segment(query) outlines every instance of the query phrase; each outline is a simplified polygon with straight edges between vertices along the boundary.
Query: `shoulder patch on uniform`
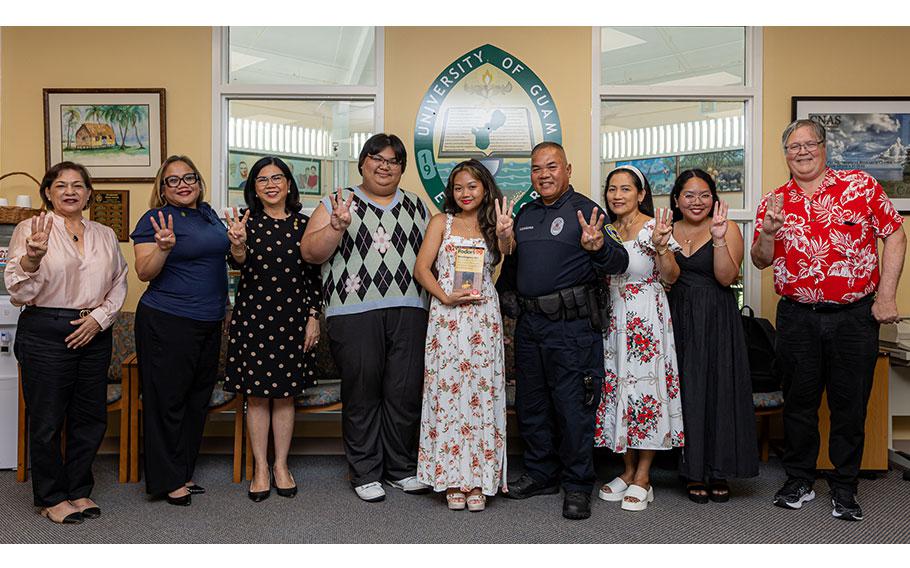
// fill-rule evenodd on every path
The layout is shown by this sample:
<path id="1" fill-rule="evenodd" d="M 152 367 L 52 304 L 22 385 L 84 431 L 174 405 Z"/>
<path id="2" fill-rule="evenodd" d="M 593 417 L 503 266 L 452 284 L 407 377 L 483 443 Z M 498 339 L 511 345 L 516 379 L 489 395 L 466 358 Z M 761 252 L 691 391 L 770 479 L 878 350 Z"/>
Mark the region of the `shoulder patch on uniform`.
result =
<path id="1" fill-rule="evenodd" d="M 622 244 L 622 241 L 616 228 L 611 224 L 606 224 L 603 229 L 606 235 L 610 237 L 619 244 Z"/>

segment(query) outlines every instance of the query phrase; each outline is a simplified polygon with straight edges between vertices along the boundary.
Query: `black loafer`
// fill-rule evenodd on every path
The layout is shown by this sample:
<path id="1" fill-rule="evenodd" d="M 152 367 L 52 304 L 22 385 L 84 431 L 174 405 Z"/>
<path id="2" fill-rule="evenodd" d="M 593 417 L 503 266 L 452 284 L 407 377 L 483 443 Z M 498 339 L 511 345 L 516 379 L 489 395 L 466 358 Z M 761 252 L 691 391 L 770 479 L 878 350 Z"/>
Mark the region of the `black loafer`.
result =
<path id="1" fill-rule="evenodd" d="M 503 496 L 513 499 L 523 499 L 539 495 L 554 494 L 558 493 L 559 489 L 558 485 L 552 484 L 540 483 L 528 474 L 524 474 L 518 480 L 508 483 L 508 492 L 504 492 Z"/>
<path id="2" fill-rule="evenodd" d="M 89 507 L 81 511 L 82 516 L 87 519 L 98 519 L 101 515 L 101 511 L 100 507 L 95 506 L 93 507 Z"/>
<path id="3" fill-rule="evenodd" d="M 167 496 L 166 500 L 169 504 L 177 506 L 191 506 L 191 494 L 187 494 L 179 497 L 175 497 Z"/>
<path id="4" fill-rule="evenodd" d="M 190 494 L 203 494 L 207 491 L 202 486 L 195 484 L 187 486 L 186 487 Z"/>
<path id="5" fill-rule="evenodd" d="M 567 491 L 565 495 L 562 516 L 568 519 L 580 520 L 589 518 L 591 514 L 590 503 L 590 493 L 574 491 Z"/>

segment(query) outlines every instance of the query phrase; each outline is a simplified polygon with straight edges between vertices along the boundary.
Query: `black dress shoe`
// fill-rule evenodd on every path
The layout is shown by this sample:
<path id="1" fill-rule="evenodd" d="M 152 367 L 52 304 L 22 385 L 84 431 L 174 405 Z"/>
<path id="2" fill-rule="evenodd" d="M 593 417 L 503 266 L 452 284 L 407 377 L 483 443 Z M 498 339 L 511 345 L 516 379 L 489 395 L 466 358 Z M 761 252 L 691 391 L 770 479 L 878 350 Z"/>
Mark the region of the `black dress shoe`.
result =
<path id="1" fill-rule="evenodd" d="M 100 507 L 94 506 L 93 507 L 89 507 L 81 511 L 82 516 L 87 519 L 98 519 L 101 515 L 101 511 Z"/>
<path id="2" fill-rule="evenodd" d="M 566 518 L 574 520 L 580 520 L 589 518 L 591 514 L 590 505 L 590 493 L 575 491 L 567 491 L 565 495 L 562 515 Z"/>
<path id="3" fill-rule="evenodd" d="M 558 493 L 559 489 L 558 485 L 540 483 L 528 474 L 524 474 L 518 480 L 508 483 L 508 492 L 504 492 L 503 496 L 513 499 L 523 499 L 534 496 Z"/>
<path id="4" fill-rule="evenodd" d="M 282 497 L 289 498 L 295 497 L 298 491 L 296 484 L 294 486 L 287 488 L 282 488 L 278 487 L 276 483 L 276 479 L 273 472 L 271 475 L 271 482 L 272 486 L 276 489 L 277 494 Z"/>
<path id="5" fill-rule="evenodd" d="M 179 506 L 187 506 L 191 505 L 191 494 L 187 494 L 179 497 L 172 497 L 168 495 L 166 499 L 169 504 Z"/>
<path id="6" fill-rule="evenodd" d="M 269 471 L 269 485 L 267 489 L 263 491 L 248 491 L 248 498 L 254 502 L 259 502 L 263 501 L 269 497 L 271 492 L 271 488 L 273 484 L 273 479 L 272 474 L 270 469 Z"/>
<path id="7" fill-rule="evenodd" d="M 207 491 L 202 486 L 195 484 L 187 486 L 186 487 L 190 494 L 203 494 Z"/>

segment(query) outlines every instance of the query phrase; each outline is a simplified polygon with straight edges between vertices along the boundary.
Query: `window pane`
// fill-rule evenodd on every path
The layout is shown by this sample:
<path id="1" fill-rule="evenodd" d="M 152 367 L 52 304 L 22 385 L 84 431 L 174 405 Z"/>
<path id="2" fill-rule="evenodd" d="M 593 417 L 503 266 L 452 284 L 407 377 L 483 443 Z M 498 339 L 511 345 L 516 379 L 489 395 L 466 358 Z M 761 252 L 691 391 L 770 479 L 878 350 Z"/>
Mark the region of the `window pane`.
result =
<path id="1" fill-rule="evenodd" d="M 292 169 L 304 208 L 309 210 L 316 207 L 320 198 L 335 188 L 359 184 L 361 180 L 357 168 L 357 160 L 362 145 L 372 133 L 374 122 L 374 103 L 370 101 L 235 99 L 229 101 L 228 144 L 228 170 L 226 175 L 229 206 L 244 206 L 243 189 L 250 168 L 259 158 L 272 154 L 283 159 Z"/>
<path id="2" fill-rule="evenodd" d="M 602 101 L 601 106 L 600 142 L 601 170 L 600 187 L 593 193 L 599 202 L 603 203 L 603 186 L 607 173 L 618 165 L 631 163 L 639 168 L 649 180 L 656 207 L 669 207 L 669 195 L 676 177 L 684 169 L 701 168 L 714 177 L 721 197 L 733 209 L 742 208 L 744 202 L 745 164 L 744 101 Z"/>
<path id="3" fill-rule="evenodd" d="M 626 85 L 702 86 L 744 85 L 745 69 L 745 29 L 741 27 L 602 27 L 601 32 L 601 84 L 613 86 Z"/>
<path id="4" fill-rule="evenodd" d="M 229 27 L 229 82 L 247 84 L 340 85 L 375 85 L 374 27 Z"/>

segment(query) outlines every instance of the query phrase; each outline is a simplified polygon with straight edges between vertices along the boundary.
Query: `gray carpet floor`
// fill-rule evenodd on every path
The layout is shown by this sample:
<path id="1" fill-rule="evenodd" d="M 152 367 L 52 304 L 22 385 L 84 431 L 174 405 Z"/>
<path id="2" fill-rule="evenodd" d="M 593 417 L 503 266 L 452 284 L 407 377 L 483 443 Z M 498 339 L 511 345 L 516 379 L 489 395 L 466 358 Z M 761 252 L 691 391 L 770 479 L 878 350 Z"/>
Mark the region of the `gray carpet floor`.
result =
<path id="1" fill-rule="evenodd" d="M 899 470 L 861 481 L 859 499 L 867 516 L 864 522 L 852 523 L 833 519 L 824 480 L 815 483 L 819 497 L 797 512 L 771 506 L 771 498 L 785 477 L 777 459 L 762 465 L 760 477 L 731 483 L 733 498 L 727 503 L 698 505 L 687 500 L 670 462 L 652 472 L 656 500 L 644 513 L 623 512 L 617 504 L 593 499 L 593 516 L 585 521 L 568 521 L 561 517 L 562 495 L 542 496 L 520 501 L 497 498 L 489 500 L 486 512 L 448 511 L 440 495 L 411 496 L 387 487 L 387 500 L 372 505 L 358 500 L 345 478 L 346 466 L 343 456 L 291 456 L 291 466 L 301 490 L 294 500 L 273 495 L 259 505 L 246 499 L 247 483 L 231 484 L 229 456 L 202 455 L 195 480 L 209 490 L 207 494 L 194 497 L 192 507 L 176 507 L 146 498 L 143 484 L 119 484 L 116 480 L 116 461 L 114 456 L 99 456 L 95 463 L 96 486 L 93 496 L 103 509 L 103 517 L 75 526 L 56 526 L 34 512 L 30 483 L 16 483 L 14 471 L 0 471 L 0 543 L 579 543 L 910 543 L 910 483 L 902 480 Z M 610 479 L 620 471 L 617 460 L 598 458 L 600 479 Z M 510 479 L 520 474 L 520 457 L 510 456 Z"/>

